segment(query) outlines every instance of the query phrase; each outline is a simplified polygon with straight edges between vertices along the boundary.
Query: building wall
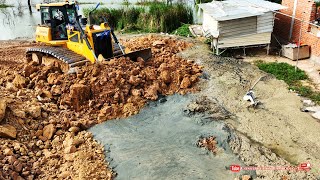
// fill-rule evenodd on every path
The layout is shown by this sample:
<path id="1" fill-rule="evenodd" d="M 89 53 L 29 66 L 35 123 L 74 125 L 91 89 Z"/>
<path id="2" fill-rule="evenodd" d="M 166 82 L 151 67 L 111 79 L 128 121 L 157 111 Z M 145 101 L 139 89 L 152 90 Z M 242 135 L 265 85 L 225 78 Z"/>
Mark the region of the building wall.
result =
<path id="1" fill-rule="evenodd" d="M 247 46 L 260 45 L 265 44 L 269 44 L 271 40 L 271 32 L 266 32 L 262 33 L 258 33 L 249 35 L 239 36 L 230 37 L 224 38 L 219 38 L 218 41 L 218 48 L 240 47 Z"/>
<path id="2" fill-rule="evenodd" d="M 272 12 L 268 12 L 263 15 L 243 18 L 225 21 L 219 21 L 218 25 L 219 27 L 220 34 L 217 45 L 218 48 L 241 47 L 246 46 L 269 44 L 271 40 L 271 34 L 273 31 L 273 23 L 274 17 Z"/>
<path id="3" fill-rule="evenodd" d="M 276 15 L 274 32 L 276 36 L 280 39 L 284 41 L 296 43 L 299 42 L 300 32 L 301 27 L 301 43 L 310 45 L 311 52 L 312 56 L 320 56 L 320 38 L 317 37 L 316 34 L 311 33 L 311 26 L 313 25 L 308 24 L 310 22 L 315 20 L 317 15 L 316 12 L 316 6 L 314 0 L 298 0 L 297 4 L 296 13 L 296 18 L 300 19 L 308 23 L 301 23 L 301 20 L 294 20 L 293 31 L 290 39 L 290 34 L 291 18 L 281 14 Z M 291 16 L 293 15 L 294 3 L 295 0 L 282 0 L 282 5 L 283 5 L 289 8 L 279 11 L 285 14 Z"/>
<path id="4" fill-rule="evenodd" d="M 203 29 L 206 31 L 218 31 L 218 21 L 217 21 L 210 16 L 209 14 L 205 13 L 203 13 Z"/>
<path id="5" fill-rule="evenodd" d="M 266 12 L 266 13 L 257 17 L 257 33 L 272 32 L 273 32 L 274 22 L 274 13 L 272 12 Z"/>
<path id="6" fill-rule="evenodd" d="M 257 16 L 252 16 L 254 17 L 249 17 L 237 19 L 230 20 L 224 21 L 219 21 L 218 23 L 218 27 L 220 36 L 218 37 L 222 38 L 233 37 L 238 37 L 242 35 L 247 35 L 256 34 L 257 32 Z"/>

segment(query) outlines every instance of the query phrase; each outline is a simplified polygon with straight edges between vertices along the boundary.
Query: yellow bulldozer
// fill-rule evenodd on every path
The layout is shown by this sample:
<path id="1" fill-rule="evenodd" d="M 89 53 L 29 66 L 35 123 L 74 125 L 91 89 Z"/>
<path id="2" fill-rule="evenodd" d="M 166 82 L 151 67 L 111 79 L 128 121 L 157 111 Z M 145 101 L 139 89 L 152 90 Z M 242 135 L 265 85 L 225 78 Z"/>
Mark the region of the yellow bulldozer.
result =
<path id="1" fill-rule="evenodd" d="M 42 46 L 37 46 L 27 49 L 26 55 L 28 61 L 35 61 L 42 64 L 44 60 L 49 58 L 58 60 L 70 68 L 81 66 L 88 63 L 96 63 L 100 61 L 123 56 L 129 57 L 131 60 L 135 60 L 140 57 L 146 60 L 152 56 L 151 49 L 144 49 L 139 51 L 131 52 L 126 48 L 120 44 L 113 30 L 108 23 L 107 19 L 100 16 L 101 22 L 99 25 L 92 24 L 92 13 L 99 7 L 100 3 L 91 11 L 90 11 L 88 19 L 78 15 L 78 3 L 66 1 L 58 3 L 37 4 L 36 8 L 41 14 L 41 22 L 36 29 L 36 41 L 41 42 Z"/>

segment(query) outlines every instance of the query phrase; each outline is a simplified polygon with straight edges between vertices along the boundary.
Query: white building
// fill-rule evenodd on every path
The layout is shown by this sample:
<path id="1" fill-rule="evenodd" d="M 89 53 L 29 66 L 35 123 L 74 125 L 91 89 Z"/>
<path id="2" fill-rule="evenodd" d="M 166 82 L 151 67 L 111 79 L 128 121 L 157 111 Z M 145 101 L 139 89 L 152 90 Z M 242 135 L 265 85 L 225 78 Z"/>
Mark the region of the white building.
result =
<path id="1" fill-rule="evenodd" d="M 199 12 L 199 16 L 202 21 L 203 30 L 206 37 L 210 37 L 212 40 L 212 47 L 218 55 L 220 49 L 235 48 L 264 45 L 269 45 L 271 41 L 271 35 L 273 31 L 274 20 L 275 16 L 274 15 L 275 11 L 286 8 L 282 5 L 262 0 L 226 0 L 224 1 L 214 1 L 210 3 L 199 4 L 200 11 Z"/>

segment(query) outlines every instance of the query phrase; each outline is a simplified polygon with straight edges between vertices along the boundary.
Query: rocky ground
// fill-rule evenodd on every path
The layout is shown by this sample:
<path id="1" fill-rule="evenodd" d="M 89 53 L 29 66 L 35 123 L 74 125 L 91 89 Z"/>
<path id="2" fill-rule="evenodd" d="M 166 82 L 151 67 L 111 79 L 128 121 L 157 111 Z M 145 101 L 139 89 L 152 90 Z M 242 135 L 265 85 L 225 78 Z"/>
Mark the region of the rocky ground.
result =
<path id="1" fill-rule="evenodd" d="M 25 63 L 24 53 L 26 48 L 37 44 L 29 42 L 2 42 L 0 48 L 0 100 L 0 170 L 0 179 L 111 179 L 113 175 L 106 162 L 103 147 L 97 143 L 86 129 L 98 123 L 111 119 L 126 117 L 138 113 L 148 100 L 156 100 L 159 95 L 168 95 L 176 93 L 184 94 L 196 90 L 193 86 L 197 81 L 202 71 L 202 67 L 175 55 L 193 44 L 167 37 L 151 36 L 132 39 L 125 42 L 126 47 L 133 46 L 137 49 L 148 47 L 152 47 L 154 57 L 146 62 L 141 59 L 135 62 L 125 58 L 115 59 L 101 64 L 89 65 L 77 70 L 76 74 L 64 74 L 58 64 L 52 64 L 52 66 L 44 66 L 33 62 Z"/>
<path id="2" fill-rule="evenodd" d="M 253 177 L 257 179 L 315 179 L 319 177 L 320 158 L 318 154 L 320 147 L 318 139 L 320 135 L 320 124 L 308 114 L 300 111 L 303 106 L 300 97 L 288 90 L 286 84 L 260 71 L 257 67 L 238 59 L 215 57 L 208 49 L 206 45 L 199 41 L 190 39 L 180 40 L 166 36 L 148 36 L 128 37 L 123 43 L 133 51 L 141 48 L 152 47 L 154 57 L 146 62 L 141 59 L 135 62 L 122 58 L 103 63 L 83 67 L 74 74 L 64 74 L 58 64 L 53 64 L 49 67 L 30 62 L 25 64 L 25 49 L 38 44 L 26 41 L 12 41 L 0 42 L 0 179 L 112 179 L 115 173 L 110 169 L 106 161 L 103 147 L 93 138 L 91 133 L 86 130 L 96 124 L 107 120 L 126 117 L 136 114 L 143 108 L 147 101 L 158 99 L 162 95 L 170 95 L 176 93 L 184 94 L 197 91 L 198 100 L 186 106 L 191 113 L 208 113 L 208 120 L 222 121 L 230 133 L 228 140 L 228 145 L 232 151 L 245 165 L 262 167 L 273 166 L 292 166 L 297 167 L 301 163 L 310 162 L 314 168 L 309 171 L 285 171 L 257 170 Z M 242 100 L 243 96 L 248 90 L 255 80 L 262 76 L 267 76 L 253 89 L 262 105 L 255 108 L 248 108 L 248 103 Z M 200 139 L 197 145 L 209 151 L 214 155 L 221 145 L 214 135 Z M 241 179 L 250 179 L 245 174 Z"/>

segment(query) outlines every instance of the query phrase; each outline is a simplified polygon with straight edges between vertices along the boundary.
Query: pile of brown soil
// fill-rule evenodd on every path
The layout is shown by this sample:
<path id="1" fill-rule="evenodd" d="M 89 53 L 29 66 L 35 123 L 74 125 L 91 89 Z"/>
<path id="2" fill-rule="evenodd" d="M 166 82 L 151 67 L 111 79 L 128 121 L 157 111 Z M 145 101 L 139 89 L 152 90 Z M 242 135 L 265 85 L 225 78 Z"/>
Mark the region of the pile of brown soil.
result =
<path id="1" fill-rule="evenodd" d="M 141 59 L 135 62 L 125 58 L 120 58 L 98 64 L 85 66 L 77 70 L 76 74 L 64 74 L 58 66 L 44 66 L 32 63 L 14 66 L 3 64 L 0 69 L 0 95 L 1 99 L 0 106 L 0 151 L 0 179 L 48 179 L 52 178 L 69 179 L 112 179 L 112 172 L 107 167 L 102 146 L 98 144 L 86 130 L 95 124 L 110 119 L 125 117 L 138 113 L 148 100 L 157 100 L 158 95 L 168 95 L 176 93 L 185 93 L 195 91 L 194 85 L 201 74 L 201 67 L 176 56 L 177 53 L 191 46 L 191 44 L 166 37 L 156 36 L 150 36 L 130 40 L 124 43 L 128 47 L 134 44 L 134 50 L 152 46 L 153 58 L 146 62 Z"/>

